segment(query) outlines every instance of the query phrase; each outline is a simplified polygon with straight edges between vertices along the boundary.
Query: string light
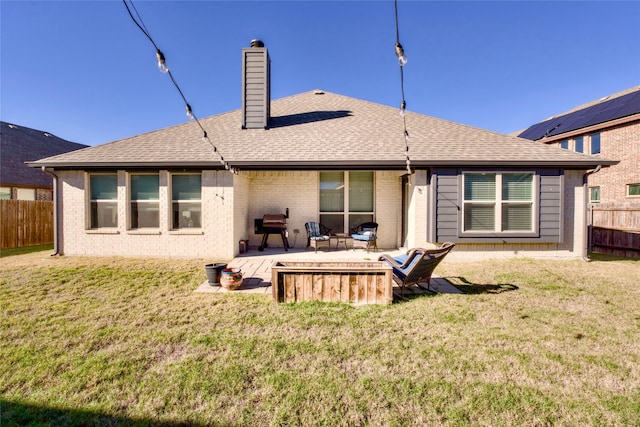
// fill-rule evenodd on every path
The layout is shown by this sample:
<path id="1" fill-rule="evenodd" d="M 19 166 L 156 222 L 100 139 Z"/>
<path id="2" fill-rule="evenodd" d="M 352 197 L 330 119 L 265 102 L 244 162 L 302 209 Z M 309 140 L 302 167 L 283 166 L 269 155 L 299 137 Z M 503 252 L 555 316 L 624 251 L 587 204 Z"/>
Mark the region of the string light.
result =
<path id="1" fill-rule="evenodd" d="M 402 46 L 399 42 L 396 42 L 395 49 L 396 55 L 398 58 L 399 64 L 401 67 L 405 65 L 406 65 L 407 61 L 408 61 L 405 55 L 404 50 Z"/>
<path id="2" fill-rule="evenodd" d="M 400 42 L 399 37 L 399 30 L 398 15 L 397 0 L 394 0 L 396 35 L 395 52 L 399 63 L 400 69 L 401 91 L 402 98 L 399 113 L 403 121 L 403 134 L 405 143 L 406 163 L 406 167 L 408 174 L 411 174 L 411 165 L 409 153 L 409 132 L 407 131 L 406 120 L 406 104 L 404 86 L 404 71 L 403 67 L 406 65 L 407 61 L 403 47 Z"/>
<path id="3" fill-rule="evenodd" d="M 235 174 L 238 174 L 238 169 L 231 166 L 220 153 L 209 137 L 206 131 L 194 113 L 184 94 L 175 79 L 166 62 L 166 57 L 158 47 L 146 27 L 132 0 L 128 0 L 139 19 L 136 19 L 130 9 L 127 0 L 123 0 L 123 3 L 130 17 L 143 34 L 147 37 L 154 47 L 156 51 L 157 64 L 160 71 L 169 75 L 172 82 L 182 98 L 185 104 L 186 115 L 189 120 L 194 120 L 203 132 L 202 137 L 203 142 L 207 142 L 213 147 L 213 152 L 218 154 L 220 158 L 220 163 L 225 169 L 230 171 Z"/>

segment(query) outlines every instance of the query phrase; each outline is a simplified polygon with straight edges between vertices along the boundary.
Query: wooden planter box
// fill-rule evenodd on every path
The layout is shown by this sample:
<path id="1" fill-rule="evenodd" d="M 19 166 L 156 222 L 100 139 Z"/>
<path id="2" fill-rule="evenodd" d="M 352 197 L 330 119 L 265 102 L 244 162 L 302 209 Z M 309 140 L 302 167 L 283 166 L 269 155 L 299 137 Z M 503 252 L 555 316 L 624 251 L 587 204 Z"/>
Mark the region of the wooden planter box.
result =
<path id="1" fill-rule="evenodd" d="M 274 302 L 293 302 L 308 301 L 341 302 L 359 304 L 389 304 L 393 301 L 392 285 L 392 268 L 378 261 L 345 262 L 303 262 L 275 261 L 272 267 L 272 294 Z"/>

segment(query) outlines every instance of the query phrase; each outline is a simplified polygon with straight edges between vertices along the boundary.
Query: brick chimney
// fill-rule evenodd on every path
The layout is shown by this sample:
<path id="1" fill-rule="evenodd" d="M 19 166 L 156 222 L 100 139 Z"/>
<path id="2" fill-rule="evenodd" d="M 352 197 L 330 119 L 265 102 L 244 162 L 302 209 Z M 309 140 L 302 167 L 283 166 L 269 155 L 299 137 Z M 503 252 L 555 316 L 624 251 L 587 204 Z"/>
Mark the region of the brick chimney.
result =
<path id="1" fill-rule="evenodd" d="M 251 47 L 242 49 L 242 129 L 265 129 L 269 127 L 270 113 L 270 59 L 267 50 L 261 40 L 251 40 Z"/>

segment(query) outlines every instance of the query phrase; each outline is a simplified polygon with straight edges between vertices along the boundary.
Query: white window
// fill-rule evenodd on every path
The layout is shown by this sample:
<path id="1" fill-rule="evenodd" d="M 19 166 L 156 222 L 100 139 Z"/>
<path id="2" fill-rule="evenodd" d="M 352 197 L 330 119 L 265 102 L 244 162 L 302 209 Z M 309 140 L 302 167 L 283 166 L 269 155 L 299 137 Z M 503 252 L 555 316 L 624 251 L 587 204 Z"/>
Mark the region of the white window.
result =
<path id="1" fill-rule="evenodd" d="M 584 151 L 584 137 L 580 136 L 581 137 L 576 137 L 574 142 L 575 152 L 583 153 Z"/>
<path id="2" fill-rule="evenodd" d="M 468 172 L 463 174 L 463 204 L 462 231 L 474 233 L 529 233 L 535 231 L 534 221 L 536 210 L 534 197 L 536 184 L 533 173 Z"/>
<path id="3" fill-rule="evenodd" d="M 176 174 L 172 176 L 171 188 L 172 200 L 172 229 L 195 228 L 201 228 L 201 174 Z"/>
<path id="4" fill-rule="evenodd" d="M 11 188 L 9 187 L 0 187 L 0 200 L 9 200 L 11 197 Z"/>
<path id="5" fill-rule="evenodd" d="M 113 174 L 93 174 L 89 176 L 90 196 L 90 229 L 117 227 L 117 176 L 114 172 Z"/>
<path id="6" fill-rule="evenodd" d="M 319 215 L 319 222 L 326 226 L 334 233 L 348 232 L 357 225 L 374 220 L 374 173 L 370 171 L 328 171 L 320 172 L 319 189 L 320 198 L 319 203 L 320 210 Z"/>
<path id="7" fill-rule="evenodd" d="M 560 147 L 565 150 L 569 148 L 569 140 L 565 139 L 561 141 L 560 142 Z"/>
<path id="8" fill-rule="evenodd" d="M 156 174 L 132 174 L 130 177 L 130 225 L 131 229 L 146 228 L 159 228 L 159 176 Z"/>
<path id="9" fill-rule="evenodd" d="M 632 184 L 628 184 L 627 187 L 627 196 L 630 197 L 640 197 L 640 183 L 634 183 Z"/>
<path id="10" fill-rule="evenodd" d="M 601 200 L 601 189 L 598 185 L 594 187 L 590 187 L 589 190 L 589 201 L 592 203 L 599 203 Z"/>

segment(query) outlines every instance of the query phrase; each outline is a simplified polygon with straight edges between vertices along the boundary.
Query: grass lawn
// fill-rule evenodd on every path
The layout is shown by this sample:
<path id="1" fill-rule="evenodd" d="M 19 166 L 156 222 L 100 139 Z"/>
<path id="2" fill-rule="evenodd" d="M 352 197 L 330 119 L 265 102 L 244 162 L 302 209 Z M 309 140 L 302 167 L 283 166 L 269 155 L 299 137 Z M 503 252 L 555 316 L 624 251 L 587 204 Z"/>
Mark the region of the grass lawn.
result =
<path id="1" fill-rule="evenodd" d="M 628 426 L 640 426 L 640 261 L 600 258 L 594 262 L 517 259 L 474 262 L 443 262 L 436 271 L 468 293 L 416 297 L 386 306 L 355 307 L 339 304 L 273 304 L 267 296 L 243 294 L 193 294 L 193 290 L 206 279 L 203 260 L 181 260 L 51 257 L 47 251 L 2 258 L 0 266 L 0 426 L 31 425 L 274 425 L 343 425 Z"/>

